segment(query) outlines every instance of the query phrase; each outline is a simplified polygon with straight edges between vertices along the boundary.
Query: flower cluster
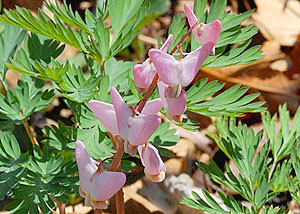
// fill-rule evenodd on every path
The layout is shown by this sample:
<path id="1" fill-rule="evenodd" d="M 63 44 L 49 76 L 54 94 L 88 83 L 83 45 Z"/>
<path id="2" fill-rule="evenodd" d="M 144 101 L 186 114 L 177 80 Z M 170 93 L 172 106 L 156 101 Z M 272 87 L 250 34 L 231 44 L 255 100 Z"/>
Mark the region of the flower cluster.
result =
<path id="1" fill-rule="evenodd" d="M 188 54 L 180 53 L 181 54 L 178 61 L 172 54 L 167 53 L 174 36 L 170 35 L 160 50 L 154 49 L 150 49 L 148 53 L 149 59 L 145 60 L 142 64 L 135 65 L 133 69 L 134 81 L 140 92 L 141 91 L 145 91 L 150 85 L 156 73 L 159 77 L 159 80 L 157 84 L 160 96 L 166 111 L 168 117 L 179 122 L 181 121 L 181 116 L 186 110 L 186 94 L 183 88 L 184 87 L 189 85 L 195 77 L 204 61 L 210 53 L 215 54 L 215 46 L 221 31 L 221 22 L 218 20 L 214 20 L 213 22 L 206 24 L 201 23 L 190 8 L 186 5 L 184 6 L 188 21 L 195 39 L 201 46 L 195 50 Z M 182 55 L 187 55 L 185 56 L 182 60 Z"/>
<path id="2" fill-rule="evenodd" d="M 135 156 L 138 151 L 146 175 L 154 182 L 161 182 L 165 177 L 165 166 L 155 146 L 151 144 L 148 140 L 161 123 L 161 118 L 156 114 L 165 106 L 168 117 L 177 121 L 181 121 L 181 116 L 186 110 L 186 91 L 182 88 L 187 86 L 192 82 L 206 58 L 211 54 L 215 54 L 215 48 L 221 29 L 221 24 L 219 19 L 207 24 L 201 23 L 190 8 L 185 6 L 186 15 L 193 34 L 196 41 L 200 43 L 200 47 L 193 51 L 187 54 L 183 53 L 180 48 L 180 44 L 177 45 L 180 51 L 179 59 L 175 58 L 168 50 L 173 40 L 173 35 L 169 35 L 166 41 L 160 49 L 150 49 L 148 53 L 149 57 L 141 64 L 135 65 L 133 69 L 134 82 L 140 93 L 147 92 L 152 84 L 157 84 L 159 90 L 160 98 L 148 101 L 146 97 L 144 105 L 138 106 L 128 106 L 124 101 L 118 92 L 113 86 L 110 90 L 112 104 L 107 103 L 96 100 L 92 100 L 88 102 L 89 107 L 107 129 L 116 150 L 122 147 L 130 156 Z M 100 163 L 97 167 L 97 162 L 89 156 L 82 142 L 78 140 L 76 143 L 75 154 L 79 171 L 80 185 L 79 191 L 86 203 L 102 209 L 106 207 L 105 200 L 107 200 L 120 190 L 125 183 L 126 177 L 124 173 L 112 171 L 103 171 Z"/>

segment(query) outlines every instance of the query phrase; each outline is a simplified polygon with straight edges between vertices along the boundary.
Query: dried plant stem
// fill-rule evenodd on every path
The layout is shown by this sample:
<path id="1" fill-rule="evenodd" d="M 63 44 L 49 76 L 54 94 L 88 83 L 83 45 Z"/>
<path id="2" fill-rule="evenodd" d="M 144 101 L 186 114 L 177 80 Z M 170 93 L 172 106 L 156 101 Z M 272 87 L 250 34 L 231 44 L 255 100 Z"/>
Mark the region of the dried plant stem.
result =
<path id="1" fill-rule="evenodd" d="M 30 129 L 29 125 L 26 119 L 23 119 L 22 122 L 23 126 L 24 126 L 27 133 L 29 137 L 32 144 L 35 145 L 39 146 L 39 145 L 31 130 Z"/>
<path id="2" fill-rule="evenodd" d="M 101 209 L 95 209 L 94 212 L 94 214 L 102 214 L 103 210 Z"/>
<path id="3" fill-rule="evenodd" d="M 53 195 L 50 195 L 51 200 L 56 203 L 57 207 L 59 211 L 59 214 L 66 214 L 65 208 L 65 204 L 58 201 L 56 199 Z"/>
<path id="4" fill-rule="evenodd" d="M 66 214 L 65 208 L 65 204 L 60 202 L 57 202 L 57 206 L 59 210 L 59 214 Z"/>

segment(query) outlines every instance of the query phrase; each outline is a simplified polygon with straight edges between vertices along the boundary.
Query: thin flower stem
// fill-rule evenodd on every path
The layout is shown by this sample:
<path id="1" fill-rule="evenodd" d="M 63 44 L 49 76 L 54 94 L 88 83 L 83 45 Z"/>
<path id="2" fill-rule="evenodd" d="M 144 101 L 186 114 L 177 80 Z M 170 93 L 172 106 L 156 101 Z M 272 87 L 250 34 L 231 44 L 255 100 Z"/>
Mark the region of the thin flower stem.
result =
<path id="1" fill-rule="evenodd" d="M 138 112 L 142 112 L 143 109 L 145 105 L 151 94 L 155 88 L 159 77 L 157 73 L 156 74 L 151 84 L 145 94 L 145 95 L 142 100 L 141 100 L 137 110 Z"/>
<path id="2" fill-rule="evenodd" d="M 37 141 L 30 129 L 29 125 L 26 119 L 24 119 L 23 118 L 22 123 L 29 137 L 32 144 L 35 145 L 39 146 L 38 142 Z"/>
<path id="3" fill-rule="evenodd" d="M 120 165 L 122 157 L 124 153 L 124 140 L 118 139 L 119 138 L 115 139 L 117 144 L 117 151 L 114 155 L 110 170 L 113 171 L 120 171 Z M 115 198 L 116 196 L 116 208 L 117 214 L 125 214 L 125 208 L 123 194 L 122 188 L 116 193 Z"/>
<path id="4" fill-rule="evenodd" d="M 125 214 L 124 196 L 122 188 L 116 193 L 116 213 L 119 214 Z"/>
<path id="5" fill-rule="evenodd" d="M 117 150 L 115 154 L 114 155 L 110 170 L 111 171 L 118 171 L 118 168 L 120 165 L 121 160 L 124 153 L 124 140 L 119 140 L 121 141 L 117 142 L 118 143 L 117 148 Z"/>
<path id="6" fill-rule="evenodd" d="M 187 32 L 181 39 L 177 44 L 172 50 L 170 53 L 171 56 L 178 48 L 178 47 L 186 38 L 191 32 L 200 22 L 198 20 Z"/>

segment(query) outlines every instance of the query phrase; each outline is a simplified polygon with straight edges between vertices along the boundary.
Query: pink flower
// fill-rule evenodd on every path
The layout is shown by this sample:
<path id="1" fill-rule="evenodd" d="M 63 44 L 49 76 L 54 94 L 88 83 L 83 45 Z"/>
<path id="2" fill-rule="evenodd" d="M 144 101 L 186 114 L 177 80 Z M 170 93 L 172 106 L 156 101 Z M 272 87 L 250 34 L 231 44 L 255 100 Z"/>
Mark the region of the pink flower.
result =
<path id="1" fill-rule="evenodd" d="M 136 64 L 133 68 L 134 82 L 137 87 L 138 87 L 139 93 L 141 93 L 145 92 L 150 85 L 156 73 L 155 68 L 151 60 L 148 58 L 141 64 Z M 163 45 L 160 49 L 161 51 L 166 52 L 167 52 L 172 41 L 174 35 L 170 34 L 167 39 Z"/>
<path id="2" fill-rule="evenodd" d="M 96 208 L 101 209 L 106 209 L 108 205 L 104 202 L 109 199 L 114 195 L 122 188 L 126 181 L 126 175 L 121 172 L 112 172 L 99 170 L 95 160 L 92 159 L 87 152 L 84 143 L 77 139 L 75 146 L 75 155 L 79 173 L 79 177 L 80 183 L 79 192 L 82 197 L 85 198 L 85 205 L 91 205 Z"/>
<path id="3" fill-rule="evenodd" d="M 147 177 L 148 177 L 154 182 L 159 182 L 164 181 L 166 168 L 159 154 L 157 149 L 151 144 L 149 142 L 145 144 L 138 147 L 138 151 L 143 165 L 145 167 L 144 171 Z"/>
<path id="4" fill-rule="evenodd" d="M 207 24 L 201 23 L 191 9 L 186 5 L 184 5 L 184 7 L 188 21 L 188 22 L 191 28 L 196 22 L 200 22 L 199 23 L 192 31 L 196 41 L 202 45 L 208 42 L 213 42 L 214 45 L 211 52 L 213 54 L 215 54 L 215 45 L 217 44 L 218 40 L 221 30 L 221 22 L 218 20 L 214 20 L 214 21 Z"/>
<path id="5" fill-rule="evenodd" d="M 160 98 L 148 101 L 142 111 L 143 112 L 133 112 L 133 108 L 129 106 L 125 103 L 120 95 L 116 89 L 113 86 L 110 90 L 112 105 L 100 101 L 92 100 L 88 103 L 90 108 L 95 114 L 103 124 L 111 133 L 115 135 L 119 135 L 125 142 L 125 151 L 129 154 L 133 156 L 136 154 L 137 146 L 144 144 L 158 127 L 161 121 L 157 113 L 162 107 L 162 103 Z"/>
<path id="6" fill-rule="evenodd" d="M 203 45 L 197 49 L 188 54 L 187 56 L 180 60 L 175 59 L 172 55 L 168 54 L 156 49 L 149 49 L 149 56 L 153 63 L 159 76 L 160 80 L 174 89 L 176 97 L 180 95 L 180 91 L 182 87 L 188 86 L 192 81 L 198 72 L 201 66 L 204 61 L 208 56 L 213 46 L 213 42 L 208 42 Z"/>
<path id="7" fill-rule="evenodd" d="M 151 60 L 152 60 L 161 81 L 158 84 L 160 96 L 162 100 L 163 104 L 167 110 L 167 116 L 171 119 L 173 119 L 179 122 L 181 121 L 181 116 L 186 110 L 186 94 L 182 87 L 188 86 L 192 82 L 199 70 L 202 64 L 209 54 L 213 46 L 213 42 L 208 42 L 192 52 L 182 59 L 178 60 L 173 57 L 173 56 L 156 49 L 149 49 L 149 56 Z"/>
<path id="8" fill-rule="evenodd" d="M 166 109 L 167 118 L 172 119 L 178 122 L 181 122 L 181 116 L 186 110 L 187 109 L 186 104 L 186 93 L 184 89 L 182 89 L 179 96 L 178 97 L 168 96 L 170 89 L 166 84 L 161 81 L 157 83 L 157 84 L 159 91 L 160 96 L 163 104 Z"/>

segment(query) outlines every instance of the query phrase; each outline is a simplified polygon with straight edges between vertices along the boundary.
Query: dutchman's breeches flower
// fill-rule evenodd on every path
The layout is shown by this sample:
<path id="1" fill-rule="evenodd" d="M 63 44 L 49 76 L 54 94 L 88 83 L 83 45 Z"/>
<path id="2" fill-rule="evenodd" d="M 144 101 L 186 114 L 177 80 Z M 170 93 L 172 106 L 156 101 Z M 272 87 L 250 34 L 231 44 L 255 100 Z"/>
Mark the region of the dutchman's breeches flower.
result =
<path id="1" fill-rule="evenodd" d="M 141 64 L 136 64 L 133 68 L 134 82 L 138 89 L 139 93 L 141 93 L 145 92 L 150 85 L 156 73 L 156 70 L 151 60 L 148 58 Z M 174 35 L 170 34 L 165 42 L 160 49 L 161 51 L 166 52 L 167 52 L 172 41 Z"/>
<path id="2" fill-rule="evenodd" d="M 160 96 L 163 104 L 166 109 L 167 118 L 172 119 L 178 122 L 181 122 L 181 116 L 186 110 L 186 93 L 184 89 L 182 89 L 179 96 L 177 97 L 168 95 L 170 94 L 169 92 L 170 88 L 166 84 L 161 81 L 160 80 L 157 84 L 159 91 Z"/>
<path id="3" fill-rule="evenodd" d="M 164 181 L 166 168 L 159 154 L 157 149 L 151 144 L 149 142 L 145 144 L 138 147 L 138 151 L 143 165 L 145 167 L 144 171 L 147 177 L 148 177 L 154 182 L 159 182 Z"/>
<path id="4" fill-rule="evenodd" d="M 185 91 L 181 88 L 189 85 L 195 77 L 199 70 L 202 64 L 209 54 L 212 49 L 214 45 L 211 41 L 203 45 L 197 49 L 188 54 L 184 58 L 179 60 L 175 59 L 173 55 L 168 54 L 156 49 L 149 49 L 149 56 L 153 63 L 155 67 L 160 79 L 164 84 L 159 83 L 158 85 L 162 101 L 167 110 L 168 117 L 175 120 L 180 121 L 180 115 L 184 113 L 186 109 L 186 98 Z"/>
<path id="5" fill-rule="evenodd" d="M 192 27 L 198 22 L 199 23 L 192 31 L 193 34 L 196 41 L 201 45 L 202 45 L 208 42 L 213 42 L 214 45 L 211 51 L 212 54 L 215 54 L 215 45 L 217 44 L 218 40 L 221 30 L 221 23 L 219 20 L 215 20 L 207 24 L 201 23 L 193 12 L 191 8 L 190 8 L 186 5 L 184 5 L 184 7 L 188 21 L 188 22 L 191 28 Z"/>
<path id="6" fill-rule="evenodd" d="M 115 136 L 120 135 L 121 139 L 123 139 L 125 143 L 125 151 L 129 154 L 133 156 L 135 155 L 137 150 L 137 146 L 145 144 L 150 137 L 153 133 L 158 127 L 161 121 L 157 114 L 163 106 L 160 98 L 148 101 L 142 111 L 143 112 L 137 112 L 131 107 L 126 104 L 116 89 L 113 86 L 110 90 L 112 104 L 110 104 L 95 100 L 92 100 L 88 102 L 90 108 L 95 114 L 107 129 Z"/>
<path id="7" fill-rule="evenodd" d="M 77 140 L 75 146 L 75 155 L 79 173 L 79 177 L 80 183 L 79 192 L 82 197 L 85 198 L 85 205 L 91 205 L 96 208 L 101 209 L 106 209 L 107 205 L 105 201 L 109 199 L 114 195 L 122 188 L 126 181 L 126 175 L 121 172 L 117 172 L 103 171 L 100 165 L 100 170 L 98 167 L 96 161 L 91 158 L 87 152 L 85 146 L 81 141 Z"/>

